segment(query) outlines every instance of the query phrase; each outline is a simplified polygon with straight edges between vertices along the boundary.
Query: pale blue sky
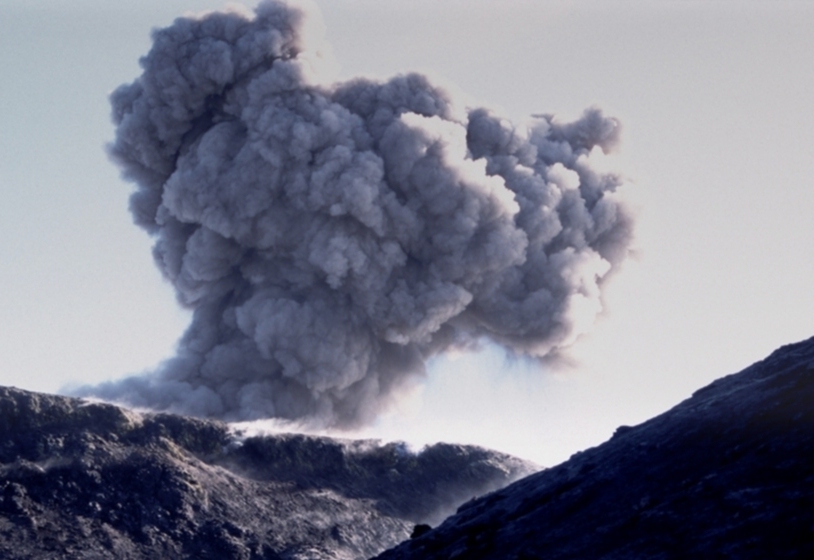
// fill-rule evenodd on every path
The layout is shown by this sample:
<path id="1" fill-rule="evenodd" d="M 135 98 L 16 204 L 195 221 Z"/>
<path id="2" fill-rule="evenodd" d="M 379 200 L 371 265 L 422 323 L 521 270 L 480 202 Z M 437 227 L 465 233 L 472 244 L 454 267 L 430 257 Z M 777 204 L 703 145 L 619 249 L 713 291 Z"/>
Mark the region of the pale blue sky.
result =
<path id="1" fill-rule="evenodd" d="M 573 117 L 595 103 L 624 123 L 622 154 L 639 193 L 639 253 L 607 287 L 607 315 L 573 349 L 573 366 L 555 373 L 504 360 L 496 351 L 434 362 L 428 384 L 367 434 L 424 441 L 451 439 L 493 446 L 549 464 L 608 437 L 617 425 L 636 423 L 671 406 L 716 377 L 739 370 L 780 345 L 814 335 L 814 107 L 809 100 L 814 89 L 814 2 L 599 2 L 318 0 L 343 79 L 360 73 L 382 77 L 409 70 L 427 71 L 452 81 L 478 103 L 501 106 L 512 117 L 544 112 Z M 107 95 L 114 87 L 139 75 L 138 58 L 149 50 L 149 28 L 168 24 L 180 13 L 222 7 L 220 1 L 0 0 L 0 264 L 0 384 L 50 392 L 69 382 L 94 382 L 148 369 L 170 353 L 187 322 L 151 261 L 149 237 L 131 223 L 126 204 L 130 189 L 104 154 L 103 146 L 112 136 Z"/>

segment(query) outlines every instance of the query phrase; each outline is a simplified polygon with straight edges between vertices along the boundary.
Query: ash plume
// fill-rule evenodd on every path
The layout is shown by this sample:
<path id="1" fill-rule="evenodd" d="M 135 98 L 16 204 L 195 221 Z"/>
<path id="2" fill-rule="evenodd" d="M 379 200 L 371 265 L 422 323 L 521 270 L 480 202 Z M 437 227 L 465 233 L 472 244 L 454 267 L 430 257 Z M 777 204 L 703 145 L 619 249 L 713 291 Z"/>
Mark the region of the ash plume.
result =
<path id="1" fill-rule="evenodd" d="M 152 49 L 141 61 L 143 75 L 111 94 L 116 134 L 109 153 L 136 188 L 130 203 L 135 222 L 155 238 L 154 261 L 176 290 L 178 302 L 194 314 L 174 356 L 154 373 L 82 389 L 80 393 L 141 406 L 233 420 L 272 417 L 303 420 L 324 427 L 352 428 L 368 422 L 406 387 L 422 378 L 428 356 L 492 340 L 515 352 L 539 358 L 572 344 L 601 310 L 600 284 L 627 253 L 633 219 L 617 192 L 623 178 L 597 169 L 595 155 L 610 151 L 619 139 L 619 122 L 591 108 L 576 122 L 562 123 L 550 116 L 537 117 L 527 126 L 515 125 L 489 109 L 464 107 L 447 91 L 418 74 L 399 75 L 383 83 L 361 78 L 334 84 L 324 76 L 331 63 L 318 32 L 319 20 L 301 5 L 266 0 L 252 13 L 229 12 L 177 19 L 171 26 L 154 32 Z"/>

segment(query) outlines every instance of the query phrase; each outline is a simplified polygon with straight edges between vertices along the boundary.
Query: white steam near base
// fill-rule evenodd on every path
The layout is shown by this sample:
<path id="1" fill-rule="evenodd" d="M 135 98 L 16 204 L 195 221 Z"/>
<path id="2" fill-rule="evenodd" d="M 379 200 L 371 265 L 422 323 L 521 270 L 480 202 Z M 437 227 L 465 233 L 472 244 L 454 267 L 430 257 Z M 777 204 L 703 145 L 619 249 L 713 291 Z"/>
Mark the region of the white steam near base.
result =
<path id="1" fill-rule="evenodd" d="M 251 14 L 232 12 L 177 19 L 172 26 L 155 32 L 152 50 L 141 61 L 143 75 L 111 94 L 116 136 L 109 153 L 136 187 L 130 202 L 136 223 L 155 237 L 154 258 L 165 277 L 176 287 L 179 303 L 195 312 L 176 354 L 154 373 L 81 389 L 79 393 L 138 406 L 237 421 L 264 418 L 298 419 L 322 427 L 353 428 L 370 422 L 399 392 L 422 377 L 428 356 L 490 340 L 518 353 L 540 358 L 572 344 L 600 312 L 600 282 L 627 255 L 633 220 L 618 193 L 622 177 L 600 171 L 594 161 L 618 142 L 619 123 L 593 108 L 572 124 L 538 116 L 529 127 L 516 126 L 485 108 L 465 108 L 420 74 L 401 75 L 382 83 L 364 79 L 328 84 L 322 73 L 328 65 L 312 15 L 298 5 L 267 0 Z"/>

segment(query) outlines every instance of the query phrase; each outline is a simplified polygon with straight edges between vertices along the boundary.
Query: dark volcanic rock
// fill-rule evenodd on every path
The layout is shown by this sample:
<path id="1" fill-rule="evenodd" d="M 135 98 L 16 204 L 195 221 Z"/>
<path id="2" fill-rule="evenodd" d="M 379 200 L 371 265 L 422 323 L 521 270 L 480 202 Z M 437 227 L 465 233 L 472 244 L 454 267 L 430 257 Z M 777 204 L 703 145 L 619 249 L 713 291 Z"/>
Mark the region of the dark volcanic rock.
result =
<path id="1" fill-rule="evenodd" d="M 636 427 L 621 427 L 607 443 L 577 454 L 564 464 L 530 476 L 490 495 L 468 502 L 441 526 L 378 556 L 379 560 L 436 559 L 531 559 L 814 558 L 814 338 L 779 349 L 766 359 L 737 374 L 717 380 L 671 410 Z"/>
<path id="2" fill-rule="evenodd" d="M 415 455 L 401 445 L 289 434 L 236 439 L 225 424 L 164 414 L 139 414 L 109 405 L 0 387 L 0 559 L 36 558 L 71 559 L 117 558 L 274 559 L 367 558 L 407 538 L 416 523 L 439 521 L 467 498 L 496 489 L 534 470 L 532 464 L 476 447 L 437 444 Z"/>

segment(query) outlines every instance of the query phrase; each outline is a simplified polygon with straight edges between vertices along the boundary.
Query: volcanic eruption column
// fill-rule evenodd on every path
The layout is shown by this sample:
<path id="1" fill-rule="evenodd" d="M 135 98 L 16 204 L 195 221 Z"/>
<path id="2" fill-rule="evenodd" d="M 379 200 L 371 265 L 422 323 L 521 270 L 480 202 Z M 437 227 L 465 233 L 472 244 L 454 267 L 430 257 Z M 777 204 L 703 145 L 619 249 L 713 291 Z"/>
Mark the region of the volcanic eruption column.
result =
<path id="1" fill-rule="evenodd" d="M 229 12 L 177 19 L 172 26 L 154 32 L 152 49 L 141 61 L 143 75 L 111 94 L 117 136 L 108 149 L 126 178 L 137 185 L 130 202 L 135 222 L 155 237 L 154 261 L 176 289 L 179 303 L 194 312 L 191 324 L 178 344 L 178 352 L 153 373 L 82 389 L 84 394 L 143 406 L 235 421 L 271 417 L 303 420 L 322 427 L 352 428 L 370 421 L 404 387 L 422 376 L 427 357 L 485 339 L 526 355 L 541 357 L 572 344 L 600 312 L 600 282 L 627 254 L 633 220 L 619 193 L 622 177 L 597 170 L 596 160 L 618 142 L 619 123 L 593 108 L 569 124 L 545 115 L 520 128 L 486 108 L 462 108 L 446 91 L 419 74 L 400 75 L 383 83 L 365 79 L 329 84 L 316 20 L 300 5 L 264 1 L 253 13 Z"/>

